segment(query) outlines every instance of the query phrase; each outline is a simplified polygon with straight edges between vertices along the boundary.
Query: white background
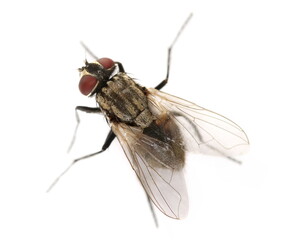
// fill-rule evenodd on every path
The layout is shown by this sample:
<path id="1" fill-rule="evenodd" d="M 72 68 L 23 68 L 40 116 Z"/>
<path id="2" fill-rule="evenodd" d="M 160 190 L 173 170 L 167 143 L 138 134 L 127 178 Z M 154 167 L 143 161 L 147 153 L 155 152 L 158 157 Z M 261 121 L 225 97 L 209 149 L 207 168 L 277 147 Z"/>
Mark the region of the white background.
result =
<path id="1" fill-rule="evenodd" d="M 104 1 L 100 0 L 82 1 L 26 1 L 2 1 L 0 5 L 0 100 L 1 108 L 0 141 L 0 239 L 119 239 L 129 237 L 133 239 L 225 239 L 281 239 L 282 204 L 281 112 L 282 16 L 279 1 L 253 1 L 249 0 L 225 1 Z M 195 14 L 174 49 L 170 81 L 164 90 L 227 116 L 239 124 L 248 134 L 251 144 L 250 152 L 240 158 L 245 162 L 241 167 L 225 159 L 199 155 L 188 155 L 186 171 L 190 203 L 188 218 L 179 221 L 168 218 L 156 210 L 160 226 L 156 230 L 144 193 L 117 140 L 106 153 L 78 164 L 71 169 L 49 194 L 46 190 L 55 177 L 76 157 L 99 150 L 109 129 L 102 116 L 81 114 L 82 122 L 71 154 L 66 153 L 75 125 L 74 109 L 76 105 L 96 106 L 94 99 L 87 99 L 78 92 L 77 85 L 79 80 L 77 68 L 82 66 L 86 53 L 79 43 L 81 39 L 100 57 L 106 56 L 123 63 L 126 70 L 144 86 L 155 86 L 165 77 L 167 49 L 181 25 L 191 11 Z"/>

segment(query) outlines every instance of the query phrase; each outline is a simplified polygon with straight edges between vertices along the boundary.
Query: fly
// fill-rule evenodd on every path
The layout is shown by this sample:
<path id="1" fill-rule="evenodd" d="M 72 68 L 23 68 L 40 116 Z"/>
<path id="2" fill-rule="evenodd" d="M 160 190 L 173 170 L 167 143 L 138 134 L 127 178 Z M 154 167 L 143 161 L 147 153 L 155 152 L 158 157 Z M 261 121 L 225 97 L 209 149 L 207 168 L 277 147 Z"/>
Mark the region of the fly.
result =
<path id="1" fill-rule="evenodd" d="M 91 63 L 85 62 L 85 66 L 79 69 L 80 75 L 79 89 L 82 94 L 90 97 L 94 97 L 99 106 L 95 108 L 82 106 L 76 106 L 77 127 L 79 123 L 78 111 L 89 113 L 103 113 L 111 129 L 100 151 L 75 159 L 71 164 L 55 181 L 50 188 L 54 185 L 65 172 L 76 162 L 104 152 L 111 144 L 114 139 L 118 139 L 131 165 L 142 185 L 150 201 L 163 213 L 169 217 L 180 220 L 186 216 L 188 209 L 188 199 L 183 170 L 185 165 L 186 153 L 189 152 L 223 156 L 231 160 L 238 162 L 233 156 L 244 152 L 249 145 L 249 141 L 244 131 L 237 124 L 221 115 L 190 102 L 160 91 L 168 83 L 172 48 L 185 27 L 192 16 L 191 13 L 182 26 L 168 50 L 167 69 L 166 78 L 154 88 L 147 88 L 139 85 L 126 73 L 122 64 L 107 58 L 98 58 L 84 45 L 85 49 L 98 61 Z"/>

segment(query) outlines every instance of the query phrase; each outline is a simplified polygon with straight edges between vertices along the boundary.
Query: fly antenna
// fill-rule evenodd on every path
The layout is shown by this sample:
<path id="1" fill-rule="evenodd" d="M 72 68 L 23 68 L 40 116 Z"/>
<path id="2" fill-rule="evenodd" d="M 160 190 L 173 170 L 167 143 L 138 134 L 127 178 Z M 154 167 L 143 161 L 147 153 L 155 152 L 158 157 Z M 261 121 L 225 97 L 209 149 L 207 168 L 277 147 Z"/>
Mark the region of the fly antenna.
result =
<path id="1" fill-rule="evenodd" d="M 87 53 L 91 56 L 96 60 L 100 59 L 84 44 L 84 42 L 80 41 L 80 43 Z"/>

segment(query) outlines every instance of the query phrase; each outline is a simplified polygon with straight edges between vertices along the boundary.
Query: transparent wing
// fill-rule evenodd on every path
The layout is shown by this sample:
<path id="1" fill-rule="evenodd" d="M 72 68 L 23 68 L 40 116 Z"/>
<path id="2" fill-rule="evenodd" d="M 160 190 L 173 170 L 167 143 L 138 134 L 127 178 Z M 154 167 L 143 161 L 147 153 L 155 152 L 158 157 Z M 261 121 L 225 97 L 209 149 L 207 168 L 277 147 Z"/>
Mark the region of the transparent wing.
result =
<path id="1" fill-rule="evenodd" d="M 124 124 L 120 123 L 112 123 L 111 126 L 130 162 L 146 192 L 152 201 L 163 213 L 172 218 L 180 219 L 186 216 L 188 209 L 188 201 L 186 185 L 183 173 L 183 165 L 179 166 L 174 164 L 177 160 L 171 143 L 160 141 L 143 133 L 142 129 Z M 183 151 L 183 158 L 185 157 Z"/>
<path id="2" fill-rule="evenodd" d="M 249 144 L 248 138 L 244 131 L 236 124 L 223 116 L 199 106 L 193 103 L 159 91 L 150 87 L 148 97 L 149 103 L 149 107 L 155 115 L 159 115 L 161 112 L 168 113 L 171 118 L 174 119 L 181 132 L 186 143 L 186 150 L 190 152 L 195 152 L 214 155 L 221 155 L 237 161 L 231 157 L 245 152 L 248 148 Z"/>

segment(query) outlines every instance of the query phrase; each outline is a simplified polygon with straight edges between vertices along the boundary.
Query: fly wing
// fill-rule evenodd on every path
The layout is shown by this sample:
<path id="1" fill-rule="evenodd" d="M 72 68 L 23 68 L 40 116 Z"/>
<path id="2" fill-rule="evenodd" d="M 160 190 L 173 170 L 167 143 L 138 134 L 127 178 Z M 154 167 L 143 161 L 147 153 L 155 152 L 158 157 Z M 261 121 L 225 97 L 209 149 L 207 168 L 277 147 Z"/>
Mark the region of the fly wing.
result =
<path id="1" fill-rule="evenodd" d="M 176 159 L 180 154 L 175 151 L 176 146 L 171 143 L 172 139 L 168 138 L 164 141 L 158 140 L 158 139 L 143 133 L 141 128 L 131 126 L 121 123 L 111 123 L 111 126 L 130 162 L 146 192 L 152 201 L 163 213 L 172 218 L 179 219 L 183 218 L 187 214 L 188 208 L 188 201 L 186 185 L 183 173 L 183 164 L 179 163 L 179 159 Z M 183 151 L 183 163 L 185 156 L 184 151 L 178 148 L 178 151 Z"/>
<path id="2" fill-rule="evenodd" d="M 186 150 L 190 152 L 195 152 L 199 153 L 224 156 L 232 160 L 239 161 L 231 157 L 245 152 L 248 148 L 249 144 L 248 138 L 244 131 L 237 124 L 223 116 L 199 106 L 193 103 L 168 94 L 162 92 L 155 89 L 148 89 L 149 94 L 148 95 L 149 107 L 153 114 L 158 114 L 161 112 L 167 112 L 181 130 L 186 143 Z"/>

